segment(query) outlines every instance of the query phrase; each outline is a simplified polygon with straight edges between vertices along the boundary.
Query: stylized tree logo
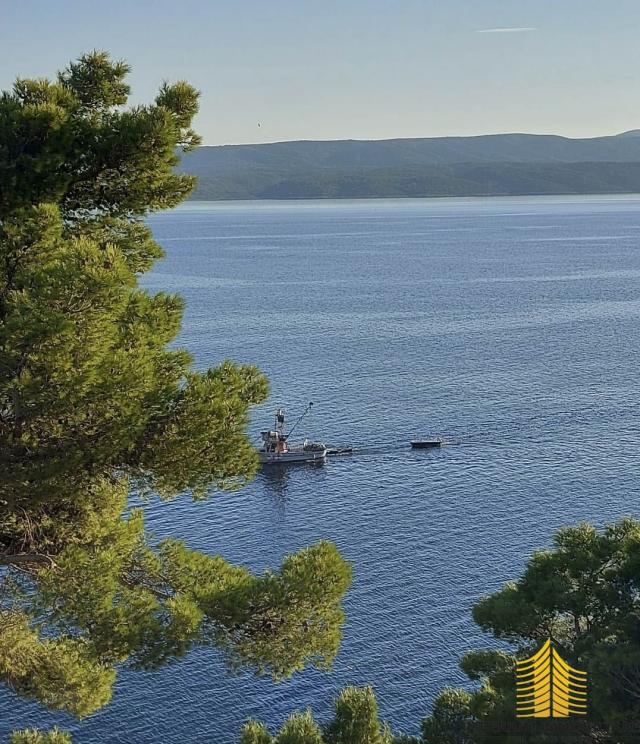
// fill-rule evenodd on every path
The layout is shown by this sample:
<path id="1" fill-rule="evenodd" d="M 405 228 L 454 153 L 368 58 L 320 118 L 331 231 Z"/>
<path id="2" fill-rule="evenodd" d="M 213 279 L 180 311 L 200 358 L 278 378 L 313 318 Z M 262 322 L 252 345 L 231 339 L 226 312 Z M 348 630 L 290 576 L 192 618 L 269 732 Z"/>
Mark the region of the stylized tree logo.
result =
<path id="1" fill-rule="evenodd" d="M 517 718 L 562 718 L 574 715 L 587 715 L 587 673 L 574 668 L 565 662 L 548 639 L 535 655 L 517 662 L 516 675 L 517 689 L 516 712 Z"/>

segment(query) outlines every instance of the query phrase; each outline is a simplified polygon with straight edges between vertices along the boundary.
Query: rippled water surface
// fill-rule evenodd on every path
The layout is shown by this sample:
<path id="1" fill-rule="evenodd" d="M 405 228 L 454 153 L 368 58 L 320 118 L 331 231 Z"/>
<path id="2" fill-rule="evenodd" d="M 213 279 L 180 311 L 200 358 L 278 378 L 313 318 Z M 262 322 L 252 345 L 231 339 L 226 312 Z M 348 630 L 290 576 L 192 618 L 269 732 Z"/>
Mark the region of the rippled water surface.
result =
<path id="1" fill-rule="evenodd" d="M 167 256 L 143 282 L 152 291 L 180 292 L 187 304 L 180 344 L 190 349 L 200 369 L 228 358 L 259 364 L 272 381 L 270 402 L 255 411 L 252 434 L 269 425 L 275 404 L 285 405 L 293 418 L 312 399 L 315 411 L 302 433 L 362 449 L 352 457 L 331 460 L 324 466 L 264 470 L 247 489 L 194 504 L 187 499 L 148 507 L 148 523 L 158 535 L 177 534 L 195 548 L 217 553 L 257 570 L 278 564 L 283 555 L 320 538 L 331 538 L 353 563 L 355 579 L 346 601 L 348 620 L 333 672 L 307 671 L 280 685 L 248 675 L 228 677 L 215 650 L 197 650 L 181 661 L 154 673 L 120 672 L 112 705 L 82 723 L 48 714 L 2 690 L 0 701 L 0 737 L 17 726 L 58 724 L 74 732 L 76 742 L 193 742 L 233 744 L 243 721 L 252 714 L 276 726 L 292 709 L 310 706 L 325 719 L 335 692 L 347 683 L 373 683 L 383 716 L 395 726 L 415 733 L 438 688 L 463 681 L 456 662 L 464 650 L 492 642 L 471 623 L 473 601 L 517 575 L 533 549 L 548 545 L 555 528 L 587 518 L 598 523 L 640 513 L 638 500 L 640 289 L 640 198 L 560 198 L 286 203 L 195 204 L 150 220 Z M 456 443 L 437 451 L 411 452 L 410 438 L 439 434 Z"/>

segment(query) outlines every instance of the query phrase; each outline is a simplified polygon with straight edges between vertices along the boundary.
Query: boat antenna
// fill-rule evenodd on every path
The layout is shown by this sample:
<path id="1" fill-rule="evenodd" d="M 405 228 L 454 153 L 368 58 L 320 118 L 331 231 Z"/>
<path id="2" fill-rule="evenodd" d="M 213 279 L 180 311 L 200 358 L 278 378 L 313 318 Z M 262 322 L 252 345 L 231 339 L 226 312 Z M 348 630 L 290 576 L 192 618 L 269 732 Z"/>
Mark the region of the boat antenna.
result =
<path id="1" fill-rule="evenodd" d="M 306 408 L 294 424 L 287 435 L 286 435 L 285 439 L 289 438 L 295 429 L 305 416 L 309 413 L 313 406 L 313 402 L 309 402 L 308 406 Z"/>

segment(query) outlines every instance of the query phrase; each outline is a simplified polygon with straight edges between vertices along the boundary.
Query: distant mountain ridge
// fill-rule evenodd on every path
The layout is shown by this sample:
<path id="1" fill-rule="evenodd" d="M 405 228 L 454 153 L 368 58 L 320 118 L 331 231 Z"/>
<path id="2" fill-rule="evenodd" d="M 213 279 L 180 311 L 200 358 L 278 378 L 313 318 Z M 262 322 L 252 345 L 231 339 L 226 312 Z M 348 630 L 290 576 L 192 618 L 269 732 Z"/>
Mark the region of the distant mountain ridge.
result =
<path id="1" fill-rule="evenodd" d="M 640 129 L 613 136 L 577 140 L 553 135 L 511 134 L 387 140 L 296 141 L 249 145 L 203 146 L 183 157 L 180 170 L 198 176 L 199 183 L 192 199 L 265 199 L 445 196 L 581 193 L 619 193 L 640 191 Z"/>

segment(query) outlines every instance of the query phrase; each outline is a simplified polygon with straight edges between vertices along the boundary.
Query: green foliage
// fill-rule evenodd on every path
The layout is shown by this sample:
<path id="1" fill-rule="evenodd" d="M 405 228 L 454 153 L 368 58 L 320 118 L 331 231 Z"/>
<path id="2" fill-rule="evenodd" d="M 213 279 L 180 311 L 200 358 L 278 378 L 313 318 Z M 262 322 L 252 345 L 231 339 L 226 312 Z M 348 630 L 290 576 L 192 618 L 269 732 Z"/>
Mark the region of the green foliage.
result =
<path id="1" fill-rule="evenodd" d="M 38 633 L 29 627 L 27 615 L 18 611 L 1 613 L 2 626 L 0 630 L 0 674 L 13 690 L 26 697 L 36 698 L 52 709 L 65 709 L 80 717 L 87 715 L 108 702 L 111 696 L 111 690 L 115 677 L 115 671 L 100 663 L 91 653 L 83 639 L 67 637 L 41 639 Z"/>
<path id="2" fill-rule="evenodd" d="M 124 109 L 130 89 L 125 80 L 129 67 L 121 62 L 112 62 L 104 52 L 94 52 L 83 56 L 59 75 L 56 83 L 45 80 L 17 80 L 12 92 L 5 92 L 0 100 L 0 219 L 19 209 L 42 203 L 59 203 L 65 215 L 75 219 L 98 214 L 124 218 L 174 206 L 185 198 L 194 186 L 194 178 L 172 172 L 178 161 L 176 147 L 191 149 L 200 141 L 188 127 L 197 109 L 197 92 L 185 82 L 163 86 L 154 105 Z"/>
<path id="3" fill-rule="evenodd" d="M 369 688 L 362 688 L 348 687 L 341 692 L 335 703 L 335 717 L 327 728 L 326 741 L 330 744 L 391 744 L 390 732 L 380 724 L 376 699 L 373 690 Z"/>
<path id="4" fill-rule="evenodd" d="M 464 657 L 460 665 L 470 679 L 481 683 L 473 693 L 446 689 L 436 701 L 432 715 L 424 721 L 423 734 L 427 744 L 448 744 L 459 741 L 483 744 L 492 740 L 482 727 L 469 728 L 470 724 L 513 719 L 515 709 L 515 658 L 526 658 L 550 635 L 559 646 L 561 653 L 579 668 L 588 672 L 590 740 L 610 744 L 635 744 L 640 726 L 640 533 L 640 522 L 626 518 L 599 531 L 592 525 L 584 524 L 560 530 L 555 536 L 553 549 L 534 553 L 521 578 L 479 602 L 474 609 L 474 619 L 482 628 L 515 645 L 515 654 L 498 651 L 473 651 Z M 557 736 L 540 740 L 557 742 Z"/>
<path id="5" fill-rule="evenodd" d="M 295 744 L 460 744 L 541 744 L 588 743 L 596 744 L 637 744 L 640 727 L 640 522 L 628 518 L 599 530 L 586 523 L 558 531 L 552 549 L 533 554 L 522 577 L 476 604 L 473 617 L 482 628 L 515 647 L 512 652 L 494 649 L 469 651 L 459 665 L 476 687 L 473 691 L 446 688 L 436 697 L 430 715 L 423 720 L 421 740 L 400 734 L 393 736 L 378 720 L 376 701 L 371 689 L 346 688 L 337 699 L 335 716 L 325 727 L 319 740 L 310 712 L 293 717 L 285 730 L 296 732 Z M 561 725 L 554 731 L 516 730 L 515 660 L 530 656 L 550 634 L 564 657 L 588 674 L 589 717 L 577 719 L 585 728 L 584 733 L 566 732 L 561 719 L 550 719 Z M 272 744 L 276 741 L 261 724 L 252 721 L 244 728 L 241 744 Z M 505 732 L 505 721 L 513 731 Z"/>
<path id="6" fill-rule="evenodd" d="M 273 738 L 269 733 L 266 727 L 261 723 L 254 720 L 249 720 L 243 728 L 240 739 L 240 744 L 273 744 Z"/>
<path id="7" fill-rule="evenodd" d="M 526 572 L 520 580 L 480 602 L 474 610 L 474 618 L 478 624 L 500 638 L 536 640 L 550 636 L 571 646 L 607 633 L 609 625 L 636 608 L 639 575 L 640 523 L 628 519 L 609 526 L 600 534 L 595 527 L 585 524 L 560 530 L 554 538 L 554 550 L 538 552 L 529 561 Z"/>
<path id="8" fill-rule="evenodd" d="M 180 153 L 199 143 L 190 123 L 198 108 L 198 93 L 186 83 L 163 84 L 153 104 L 128 108 L 127 65 L 96 51 L 78 59 L 52 81 L 20 80 L 0 97 L 0 565 L 4 566 L 0 590 L 0 679 L 19 694 L 82 718 L 108 702 L 119 665 L 153 668 L 183 655 L 196 644 L 215 644 L 234 667 L 247 665 L 280 679 L 310 664 L 327 668 L 338 650 L 343 619 L 341 600 L 350 582 L 350 570 L 333 545 L 322 542 L 285 559 L 280 569 L 257 576 L 218 557 L 196 553 L 177 540 L 156 541 L 145 531 L 142 513 L 126 510 L 129 491 L 172 498 L 186 492 L 201 499 L 214 489 L 239 487 L 255 474 L 258 458 L 246 435 L 250 407 L 267 396 L 267 381 L 255 367 L 224 362 L 210 370 L 194 372 L 188 351 L 172 346 L 181 324 L 183 304 L 179 297 L 142 291 L 137 280 L 163 254 L 143 220 L 151 212 L 178 205 L 193 188 L 193 178 L 175 172 Z"/>
<path id="9" fill-rule="evenodd" d="M 267 385 L 254 367 L 237 367 L 229 362 L 199 375 L 189 370 L 190 358 L 185 351 L 165 349 L 179 329 L 182 307 L 180 299 L 162 294 L 151 296 L 135 287 L 137 278 L 121 252 L 111 242 L 103 246 L 87 238 L 65 238 L 62 218 L 53 206 L 45 204 L 4 221 L 4 242 L 0 234 L 0 256 L 12 270 L 6 272 L 10 285 L 0 297 L 0 315 L 5 316 L 0 331 L 0 405 L 6 414 L 0 423 L 1 449 L 0 497 L 16 510 L 28 509 L 34 521 L 39 522 L 38 506 L 46 502 L 49 515 L 54 505 L 65 513 L 81 511 L 84 505 L 79 493 L 91 494 L 91 483 L 111 477 L 115 469 L 137 480 L 141 487 L 154 488 L 168 496 L 190 488 L 201 495 L 211 483 L 223 486 L 246 480 L 256 469 L 256 456 L 244 433 L 250 404 L 263 400 Z"/>
<path id="10" fill-rule="evenodd" d="M 13 732 L 10 738 L 10 744 L 72 744 L 72 740 L 70 735 L 55 728 L 48 732 L 43 732 L 36 729 L 31 729 Z"/>
<path id="11" fill-rule="evenodd" d="M 328 668 L 338 650 L 344 616 L 339 603 L 351 582 L 351 572 L 332 543 L 322 542 L 285 558 L 279 575 L 269 571 L 262 577 L 241 586 L 235 598 L 227 589 L 225 602 L 219 605 L 223 613 L 231 614 L 234 622 L 233 630 L 226 636 L 232 662 L 253 663 L 259 671 L 268 671 L 277 677 L 288 676 L 310 662 L 321 668 Z M 211 600 L 207 597 L 204 606 L 211 607 Z"/>
<path id="12" fill-rule="evenodd" d="M 293 714 L 273 738 L 263 724 L 253 720 L 246 723 L 241 733 L 240 744 L 419 744 L 415 738 L 401 735 L 394 738 L 387 726 L 380 723 L 374 691 L 369 687 L 361 688 L 347 687 L 339 695 L 335 702 L 335 716 L 323 729 L 315 722 L 311 711 Z"/>
<path id="13" fill-rule="evenodd" d="M 310 710 L 303 713 L 294 713 L 285 723 L 278 734 L 275 739 L 274 744 L 323 744 L 323 739 L 321 731 L 318 725 L 314 720 Z"/>
<path id="14" fill-rule="evenodd" d="M 183 655 L 196 644 L 213 643 L 225 653 L 232 667 L 251 665 L 258 671 L 280 679 L 309 664 L 327 668 L 337 651 L 343 614 L 339 602 L 350 581 L 350 569 L 330 543 L 319 543 L 284 559 L 281 570 L 256 576 L 219 558 L 191 551 L 178 541 L 166 540 L 154 547 L 147 541 L 141 512 L 133 512 L 129 518 L 115 520 L 111 530 L 90 546 L 70 545 L 57 556 L 55 566 L 40 569 L 33 579 L 25 610 L 6 611 L 0 632 L 0 677 L 19 694 L 37 699 L 50 708 L 61 708 L 83 718 L 108 702 L 119 663 L 150 669 Z"/>
<path id="15" fill-rule="evenodd" d="M 337 652 L 343 618 L 340 601 L 350 582 L 351 570 L 330 543 L 319 543 L 284 559 L 281 570 L 256 576 L 219 558 L 191 551 L 181 542 L 167 539 L 153 548 L 145 537 L 141 513 L 135 511 L 127 521 L 119 520 L 102 542 L 83 549 L 74 545 L 61 553 L 54 568 L 42 570 L 38 576 L 38 599 L 49 628 L 61 633 L 71 627 L 85 639 L 93 655 L 113 665 L 126 661 L 139 667 L 152 668 L 183 655 L 195 644 L 214 642 L 226 655 L 232 667 L 251 665 L 258 671 L 280 679 L 309 664 L 326 668 Z M 298 583 L 291 580 L 291 563 L 301 570 Z"/>
<path id="16" fill-rule="evenodd" d="M 439 694 L 434 703 L 431 715 L 422 722 L 422 735 L 424 744 L 471 744 L 470 731 L 470 723 L 472 719 L 470 707 L 471 701 L 471 695 L 465 691 L 447 688 Z"/>

